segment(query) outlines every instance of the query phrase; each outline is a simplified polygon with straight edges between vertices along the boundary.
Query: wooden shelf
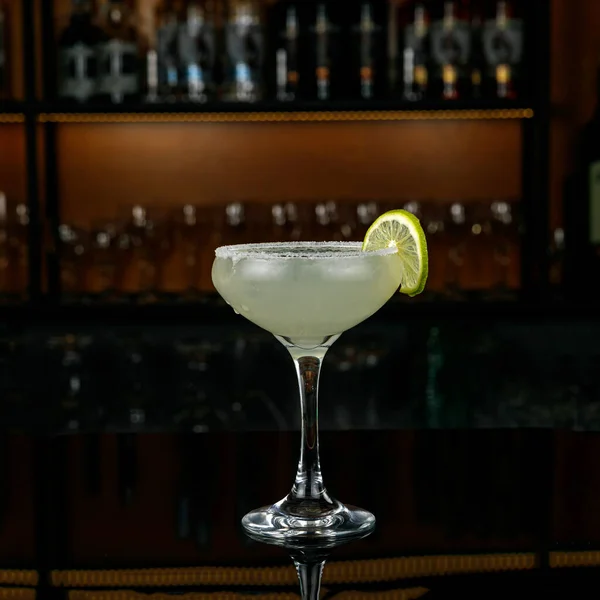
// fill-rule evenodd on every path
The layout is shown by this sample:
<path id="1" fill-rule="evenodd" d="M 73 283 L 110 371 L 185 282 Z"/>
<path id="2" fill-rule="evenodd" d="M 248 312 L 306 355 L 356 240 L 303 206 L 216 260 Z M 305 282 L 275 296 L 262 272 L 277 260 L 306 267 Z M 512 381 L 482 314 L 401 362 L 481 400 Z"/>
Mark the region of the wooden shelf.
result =
<path id="1" fill-rule="evenodd" d="M 214 103 L 199 105 L 175 103 L 122 105 L 96 104 L 75 105 L 71 103 L 57 102 L 53 103 L 43 102 L 36 103 L 28 108 L 40 123 L 182 123 L 193 122 L 204 123 L 347 122 L 489 120 L 511 120 L 532 119 L 535 115 L 533 108 L 509 102 L 491 102 L 475 101 L 410 103 L 399 101 L 341 101 L 328 103 L 306 102 L 287 103 L 265 102 L 256 104 L 236 103 Z M 25 103 L 18 101 L 0 102 L 0 123 L 20 123 L 25 121 Z"/>
<path id="2" fill-rule="evenodd" d="M 329 122 L 411 121 L 454 120 L 516 120 L 532 118 L 534 114 L 532 109 L 510 109 L 506 110 L 462 111 L 454 110 L 426 111 L 338 111 L 303 112 L 198 113 L 62 113 L 41 113 L 38 118 L 41 123 L 69 123 L 73 124 L 130 123 L 222 123 Z"/>
<path id="3" fill-rule="evenodd" d="M 527 119 L 535 117 L 533 109 L 510 102 L 491 102 L 475 101 L 410 103 L 399 101 L 342 101 L 325 103 L 311 102 L 296 102 L 292 103 L 264 102 L 255 104 L 237 103 L 212 103 L 200 105 L 171 103 L 161 104 L 144 103 L 137 105 L 113 105 L 93 104 L 77 105 L 62 103 L 41 103 L 37 111 L 39 122 L 62 123 L 172 123 L 196 122 L 207 123 L 255 122 L 343 122 L 445 120 L 484 120 Z"/>
<path id="4" fill-rule="evenodd" d="M 0 101 L 0 123 L 21 123 L 25 121 L 24 112 L 24 106 L 22 102 L 10 100 L 8 101 Z"/>
<path id="5" fill-rule="evenodd" d="M 15 124 L 24 123 L 25 119 L 24 115 L 20 114 L 0 113 L 0 124 Z"/>

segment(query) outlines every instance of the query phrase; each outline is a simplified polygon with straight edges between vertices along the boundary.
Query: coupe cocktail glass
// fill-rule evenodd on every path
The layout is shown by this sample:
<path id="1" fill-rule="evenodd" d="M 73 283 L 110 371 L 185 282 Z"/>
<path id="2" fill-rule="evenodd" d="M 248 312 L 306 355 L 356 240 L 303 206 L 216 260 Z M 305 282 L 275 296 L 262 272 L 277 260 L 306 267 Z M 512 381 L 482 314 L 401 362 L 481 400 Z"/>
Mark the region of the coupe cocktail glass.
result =
<path id="1" fill-rule="evenodd" d="M 244 244 L 217 248 L 212 270 L 213 283 L 220 294 L 237 313 L 270 332 L 287 348 L 294 362 L 299 383 L 302 421 L 300 457 L 295 481 L 291 491 L 286 497 L 271 506 L 257 509 L 247 514 L 242 521 L 245 530 L 251 537 L 271 544 L 313 541 L 322 543 L 328 540 L 333 544 L 368 535 L 375 525 L 375 517 L 366 510 L 344 505 L 330 496 L 323 483 L 319 455 L 318 426 L 318 387 L 321 365 L 327 351 L 343 332 L 362 322 L 382 307 L 399 288 L 403 264 L 395 248 L 363 253 L 360 242 L 296 242 L 292 243 Z"/>

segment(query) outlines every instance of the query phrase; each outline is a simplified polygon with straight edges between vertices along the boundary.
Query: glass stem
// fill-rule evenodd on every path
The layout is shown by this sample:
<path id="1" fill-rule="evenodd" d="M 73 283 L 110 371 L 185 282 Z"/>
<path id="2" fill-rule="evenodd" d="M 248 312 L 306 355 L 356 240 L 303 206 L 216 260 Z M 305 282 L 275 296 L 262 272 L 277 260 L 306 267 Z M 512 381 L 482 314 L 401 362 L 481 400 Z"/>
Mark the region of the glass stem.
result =
<path id="1" fill-rule="evenodd" d="M 302 600 L 319 600 L 322 575 L 323 569 L 325 564 L 325 560 L 318 562 L 306 562 L 294 561 L 296 568 L 300 585 L 301 596 Z"/>
<path id="2" fill-rule="evenodd" d="M 318 414 L 318 388 L 319 378 L 322 361 L 319 357 L 306 356 L 294 360 L 300 387 L 301 415 L 302 419 L 301 428 L 301 442 L 300 455 L 296 477 L 292 490 L 292 496 L 301 499 L 320 499 L 325 491 L 321 471 L 319 452 Z"/>
<path id="3" fill-rule="evenodd" d="M 294 361 L 299 384 L 301 416 L 301 439 L 300 456 L 295 480 L 289 498 L 296 500 L 311 500 L 329 503 L 333 502 L 327 494 L 323 481 L 321 470 L 319 452 L 318 411 L 318 389 L 320 372 L 323 359 L 328 349 L 339 336 L 334 336 L 326 340 L 320 345 L 309 350 L 303 349 L 293 345 L 290 341 L 283 338 L 279 338 L 288 349 Z"/>

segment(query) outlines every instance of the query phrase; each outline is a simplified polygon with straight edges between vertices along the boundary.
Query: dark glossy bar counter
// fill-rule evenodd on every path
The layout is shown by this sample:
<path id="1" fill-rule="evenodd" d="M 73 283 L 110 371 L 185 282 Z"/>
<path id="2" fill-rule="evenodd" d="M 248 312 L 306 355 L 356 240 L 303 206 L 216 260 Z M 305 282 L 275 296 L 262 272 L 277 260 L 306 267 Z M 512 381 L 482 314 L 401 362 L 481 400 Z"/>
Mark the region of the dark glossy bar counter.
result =
<path id="1" fill-rule="evenodd" d="M 7 589 L 31 589 L 43 596 L 78 598 L 131 597 L 134 593 L 208 593 L 273 594 L 280 599 L 296 593 L 297 581 L 285 550 L 252 542 L 244 535 L 238 522 L 245 511 L 283 496 L 290 488 L 297 452 L 298 434 L 291 432 L 224 432 L 197 434 L 96 434 L 49 437 L 10 435 L 2 437 L 2 503 L 0 537 L 1 584 Z M 600 448 L 600 436 L 593 433 L 523 429 L 515 430 L 326 431 L 321 438 L 325 482 L 337 497 L 369 508 L 377 515 L 377 529 L 369 538 L 333 550 L 325 570 L 323 587 L 337 598 L 355 590 L 355 597 L 414 598 L 419 590 L 431 597 L 500 597 L 509 593 L 521 597 L 585 597 L 577 594 L 596 580 L 600 559 L 600 523 L 597 507 L 600 496 L 600 477 L 595 467 Z"/>
<path id="2" fill-rule="evenodd" d="M 241 532 L 240 517 L 251 509 L 274 501 L 288 493 L 297 459 L 299 415 L 296 384 L 288 355 L 273 338 L 209 300 L 204 306 L 6 308 L 0 344 L 0 594 L 18 598 L 67 597 L 73 600 L 135 599 L 137 594 L 185 594 L 192 598 L 235 598 L 236 594 L 275 598 L 298 597 L 297 580 L 286 550 L 252 542 Z M 337 598 L 578 597 L 597 580 L 600 563 L 600 478 L 596 464 L 600 452 L 599 321 L 594 306 L 503 304 L 394 304 L 376 317 L 343 335 L 326 356 L 321 384 L 322 461 L 326 485 L 337 498 L 369 509 L 377 516 L 377 531 L 366 539 L 333 550 L 324 572 L 323 595 Z"/>

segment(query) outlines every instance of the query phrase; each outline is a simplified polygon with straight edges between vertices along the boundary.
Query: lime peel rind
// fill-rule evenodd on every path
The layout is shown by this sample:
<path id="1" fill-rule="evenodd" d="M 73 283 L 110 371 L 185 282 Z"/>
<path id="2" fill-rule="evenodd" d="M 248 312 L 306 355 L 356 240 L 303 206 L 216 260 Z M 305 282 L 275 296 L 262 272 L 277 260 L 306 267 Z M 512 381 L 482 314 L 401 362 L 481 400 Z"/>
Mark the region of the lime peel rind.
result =
<path id="1" fill-rule="evenodd" d="M 421 293 L 424 289 L 427 281 L 428 271 L 428 255 L 426 237 L 418 218 L 407 210 L 397 209 L 385 213 L 376 219 L 366 233 L 362 247 L 362 251 L 374 251 L 395 245 L 402 260 L 403 270 L 401 281 L 400 292 L 412 297 Z"/>

